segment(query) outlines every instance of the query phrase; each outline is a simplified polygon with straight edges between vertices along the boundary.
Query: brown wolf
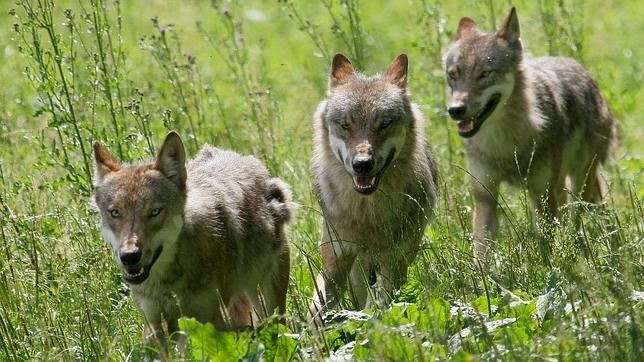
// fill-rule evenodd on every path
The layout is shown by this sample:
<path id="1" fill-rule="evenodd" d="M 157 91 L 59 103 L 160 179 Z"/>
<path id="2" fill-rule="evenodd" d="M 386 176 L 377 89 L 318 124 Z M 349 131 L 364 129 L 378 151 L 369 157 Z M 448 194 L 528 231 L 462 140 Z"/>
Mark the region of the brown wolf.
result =
<path id="1" fill-rule="evenodd" d="M 454 120 L 466 146 L 469 166 L 473 181 L 475 255 L 483 261 L 489 238 L 495 238 L 497 227 L 497 196 L 500 183 L 505 181 L 515 184 L 526 182 L 529 194 L 539 214 L 550 219 L 557 215 L 558 207 L 566 200 L 565 179 L 569 177 L 573 194 L 588 202 L 600 202 L 602 197 L 599 171 L 616 139 L 615 123 L 607 105 L 591 75 L 573 59 L 558 57 L 523 59 L 517 11 L 513 8 L 500 29 L 494 33 L 483 33 L 470 18 L 464 17 L 460 21 L 455 39 L 448 49 L 445 58 L 445 67 L 451 95 L 447 110 Z"/>
<path id="2" fill-rule="evenodd" d="M 268 171 L 257 159 L 205 145 L 186 169 L 184 147 L 177 133 L 169 132 L 154 162 L 140 165 L 121 165 L 111 156 L 106 148 L 98 142 L 93 146 L 96 163 L 95 193 L 94 198 L 102 218 L 102 233 L 112 247 L 115 259 L 122 270 L 122 278 L 129 286 L 133 299 L 146 317 L 146 339 L 163 336 L 163 324 L 170 334 L 178 330 L 177 319 L 183 315 L 214 324 L 218 330 L 246 326 L 275 311 L 284 313 L 289 274 L 289 253 L 284 225 L 292 215 L 289 187 L 281 180 L 270 176 Z"/>
<path id="3" fill-rule="evenodd" d="M 405 281 L 407 268 L 416 256 L 426 226 L 433 213 L 436 196 L 436 169 L 432 154 L 425 141 L 423 119 L 418 109 L 409 99 L 406 89 L 408 58 L 403 54 L 397 57 L 384 74 L 368 77 L 354 71 L 350 62 L 343 54 L 336 54 L 333 60 L 328 93 L 317 109 L 314 126 L 314 150 L 312 158 L 315 191 L 324 215 L 320 245 L 323 267 L 316 280 L 316 289 L 310 310 L 312 318 L 327 304 L 337 303 L 348 288 L 354 307 L 363 307 L 367 304 L 370 284 L 377 280 L 378 301 L 386 301 Z"/>

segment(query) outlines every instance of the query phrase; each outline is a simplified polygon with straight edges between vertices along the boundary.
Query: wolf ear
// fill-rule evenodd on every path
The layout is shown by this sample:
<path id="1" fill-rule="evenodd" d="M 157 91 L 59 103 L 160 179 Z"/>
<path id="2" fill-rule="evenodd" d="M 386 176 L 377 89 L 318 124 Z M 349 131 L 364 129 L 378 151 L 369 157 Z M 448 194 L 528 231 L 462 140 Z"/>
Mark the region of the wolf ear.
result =
<path id="1" fill-rule="evenodd" d="M 406 54 L 400 54 L 392 63 L 384 74 L 383 78 L 393 84 L 401 88 L 405 88 L 406 86 L 407 75 L 408 67 L 408 58 Z"/>
<path id="2" fill-rule="evenodd" d="M 185 149 L 180 137 L 176 132 L 171 131 L 167 136 L 158 154 L 154 167 L 161 172 L 177 186 L 180 190 L 184 192 L 187 175 L 185 164 Z"/>
<path id="3" fill-rule="evenodd" d="M 112 156 L 104 145 L 97 141 L 94 144 L 94 156 L 96 164 L 95 175 L 95 184 L 102 182 L 106 175 L 111 172 L 118 171 L 120 168 L 120 166 L 116 160 Z"/>
<path id="4" fill-rule="evenodd" d="M 468 17 L 463 17 L 459 22 L 456 34 L 454 40 L 457 40 L 461 39 L 480 34 L 481 32 L 474 21 Z"/>
<path id="5" fill-rule="evenodd" d="M 504 39 L 510 44 L 515 44 L 519 41 L 520 35 L 520 28 L 516 10 L 513 6 L 510 12 L 502 27 L 497 31 L 496 35 L 500 38 Z"/>
<path id="6" fill-rule="evenodd" d="M 342 54 L 339 53 L 334 56 L 332 64 L 332 68 L 330 78 L 330 87 L 333 88 L 344 84 L 348 82 L 348 80 L 354 76 L 354 70 L 348 58 Z"/>

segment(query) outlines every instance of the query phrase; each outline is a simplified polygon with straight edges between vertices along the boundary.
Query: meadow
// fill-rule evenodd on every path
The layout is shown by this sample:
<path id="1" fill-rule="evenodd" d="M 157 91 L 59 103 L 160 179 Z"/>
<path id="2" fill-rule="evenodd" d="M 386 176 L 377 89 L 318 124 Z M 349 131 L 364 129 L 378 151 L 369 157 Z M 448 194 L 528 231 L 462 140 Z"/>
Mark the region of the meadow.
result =
<path id="1" fill-rule="evenodd" d="M 360 360 L 642 360 L 644 356 L 644 250 L 643 239 L 644 101 L 642 46 L 644 2 L 616 0 L 462 1 L 403 0 L 382 2 L 349 0 L 207 1 L 18 0 L 0 4 L 0 360 L 140 360 L 152 356 L 142 340 L 143 317 L 134 306 L 99 229 L 99 215 L 90 202 L 93 172 L 92 143 L 100 139 L 121 159 L 134 162 L 152 158 L 168 130 L 178 130 L 191 157 L 204 142 L 259 157 L 271 171 L 292 185 L 299 210 L 290 229 L 292 264 L 288 308 L 283 325 L 274 317 L 252 331 L 219 333 L 188 318 L 180 322 L 189 337 L 190 349 L 170 357 L 178 359 L 247 360 L 353 359 Z M 565 215 L 554 225 L 551 266 L 543 265 L 533 236 L 531 208 L 523 189 L 502 189 L 500 234 L 492 248 L 490 271 L 484 273 L 472 262 L 472 200 L 463 146 L 445 110 L 447 92 L 441 58 L 461 16 L 472 16 L 483 29 L 492 30 L 500 24 L 512 5 L 517 6 L 524 48 L 533 56 L 558 55 L 575 57 L 595 76 L 620 126 L 620 144 L 604 174 L 611 193 L 602 206 L 593 209 L 577 201 L 573 204 L 584 210 L 579 233 Z M 409 279 L 392 305 L 351 312 L 339 309 L 327 315 L 325 327 L 318 330 L 305 322 L 305 312 L 313 292 L 312 274 L 321 268 L 317 246 L 321 212 L 311 187 L 312 114 L 326 91 L 331 60 L 335 52 L 345 53 L 357 68 L 369 74 L 383 70 L 400 52 L 410 55 L 408 89 L 426 117 L 426 133 L 439 164 L 440 196 L 434 221 L 426 231 L 421 254 L 408 272 Z"/>

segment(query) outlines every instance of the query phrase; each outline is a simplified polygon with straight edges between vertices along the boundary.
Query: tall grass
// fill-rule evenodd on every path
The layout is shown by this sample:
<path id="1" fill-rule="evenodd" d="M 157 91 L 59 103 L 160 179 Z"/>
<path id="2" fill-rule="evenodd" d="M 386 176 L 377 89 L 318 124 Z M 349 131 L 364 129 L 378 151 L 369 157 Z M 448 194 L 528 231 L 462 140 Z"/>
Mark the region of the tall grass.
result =
<path id="1" fill-rule="evenodd" d="M 292 270 L 286 323 L 271 319 L 257 329 L 236 333 L 218 333 L 188 318 L 180 324 L 191 336 L 191 349 L 176 358 L 320 359 L 327 355 L 373 360 L 484 359 L 641 360 L 643 349 L 644 284 L 642 153 L 642 96 L 639 3 L 607 2 L 545 1 L 517 3 L 525 48 L 534 55 L 567 55 L 579 59 L 595 75 L 621 127 L 621 145 L 604 174 L 611 193 L 603 205 L 594 208 L 575 199 L 549 231 L 553 238 L 550 266 L 541 262 L 532 227 L 532 212 L 524 190 L 508 188 L 501 191 L 499 237 L 491 246 L 493 263 L 487 273 L 472 262 L 470 184 L 462 146 L 444 110 L 447 98 L 441 58 L 461 16 L 472 16 L 484 30 L 498 26 L 510 8 L 506 1 L 454 2 L 409 1 L 381 3 L 351 0 L 310 2 L 177 2 L 151 1 L 146 7 L 130 2 L 98 0 L 86 1 L 20 0 L 0 20 L 1 78 L 0 118 L 0 359 L 145 359 L 151 356 L 142 341 L 142 316 L 134 307 L 97 227 L 98 216 L 89 203 L 93 172 L 90 143 L 100 139 L 123 160 L 134 161 L 151 158 L 167 130 L 178 129 L 192 155 L 205 142 L 257 156 L 275 173 L 292 184 L 299 207 L 296 223 L 291 226 Z M 335 310 L 321 329 L 304 321 L 319 263 L 317 247 L 321 214 L 312 192 L 309 167 L 313 110 L 324 95 L 331 58 L 336 51 L 348 54 L 357 69 L 370 73 L 383 68 L 399 53 L 408 52 L 411 62 L 409 88 L 427 119 L 426 132 L 440 165 L 440 196 L 435 219 L 426 232 L 421 253 L 409 271 L 409 279 L 392 304 L 354 312 Z M 567 212 L 572 207 L 582 210 L 579 231 Z"/>

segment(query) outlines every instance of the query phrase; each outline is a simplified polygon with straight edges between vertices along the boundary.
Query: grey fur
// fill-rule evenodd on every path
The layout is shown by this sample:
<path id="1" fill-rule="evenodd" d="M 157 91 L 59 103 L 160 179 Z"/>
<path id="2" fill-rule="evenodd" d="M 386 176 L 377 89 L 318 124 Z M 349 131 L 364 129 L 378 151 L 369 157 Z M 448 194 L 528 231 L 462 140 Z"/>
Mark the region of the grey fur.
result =
<path id="1" fill-rule="evenodd" d="M 425 141 L 423 117 L 406 93 L 406 56 L 400 56 L 385 74 L 368 77 L 354 71 L 344 56 L 336 55 L 327 98 L 321 102 L 315 115 L 312 166 L 315 179 L 314 188 L 324 215 L 320 245 L 323 262 L 323 270 L 316 280 L 316 292 L 310 310 L 312 318 L 326 305 L 337 303 L 348 288 L 355 307 L 361 308 L 368 302 L 367 284 L 371 284 L 374 275 L 378 274 L 379 300 L 386 301 L 404 283 L 408 267 L 418 252 L 425 228 L 432 216 L 437 194 L 436 183 L 437 172 L 431 151 Z M 361 194 L 355 190 L 351 167 L 352 159 L 372 155 L 375 161 L 374 173 L 383 172 L 376 191 L 368 195 Z M 332 148 L 330 136 L 337 137 L 345 147 L 344 151 Z M 343 61 L 346 68 L 336 72 L 336 63 Z M 394 156 L 387 168 L 386 162 L 392 151 Z M 383 131 L 383 123 L 390 121 L 389 125 Z M 334 79 L 335 72 L 340 74 L 340 79 Z M 347 286 L 347 278 L 352 282 Z"/>
<path id="2" fill-rule="evenodd" d="M 470 171 L 473 177 L 473 192 L 475 200 L 474 223 L 475 250 L 477 258 L 483 262 L 489 238 L 495 239 L 498 224 L 496 213 L 499 184 L 503 182 L 517 184 L 527 181 L 529 194 L 540 215 L 551 219 L 557 215 L 559 206 L 566 201 L 565 178 L 570 178 L 573 194 L 588 202 L 600 202 L 602 197 L 600 170 L 616 143 L 616 124 L 605 101 L 590 74 L 572 58 L 546 57 L 524 60 L 519 34 L 519 24 L 514 7 L 503 26 L 495 33 L 482 33 L 470 18 L 462 18 L 457 37 L 447 50 L 445 64 L 451 97 L 449 107 L 465 106 L 467 111 L 455 117 L 459 125 L 480 124 L 479 128 L 465 133 L 464 138 Z M 478 117 L 492 101 L 494 94 L 500 94 L 500 101 L 488 118 Z"/>
<path id="3" fill-rule="evenodd" d="M 250 314 L 263 317 L 277 309 L 284 313 L 289 273 L 289 255 L 285 225 L 290 220 L 293 211 L 290 189 L 283 181 L 271 177 L 267 169 L 255 158 L 205 145 L 194 159 L 185 167 L 182 144 L 176 133 L 169 133 L 155 163 L 120 167 L 100 144 L 96 144 L 97 176 L 95 199 L 101 213 L 104 235 L 114 248 L 115 256 L 127 276 L 127 269 L 117 257 L 124 248 L 141 250 L 143 268 L 150 263 L 155 251 L 162 247 L 162 252 L 152 267 L 148 278 L 139 283 L 128 283 L 134 300 L 145 315 L 147 322 L 147 338 L 163 336 L 162 322 L 166 323 L 170 333 L 177 331 L 177 318 L 182 315 L 213 323 L 217 329 L 237 328 L 252 323 Z M 147 216 L 152 208 L 161 208 L 163 213 L 156 217 Z M 111 217 L 110 210 L 119 209 L 119 218 Z M 186 188 L 180 187 L 182 179 Z"/>

